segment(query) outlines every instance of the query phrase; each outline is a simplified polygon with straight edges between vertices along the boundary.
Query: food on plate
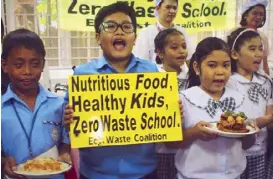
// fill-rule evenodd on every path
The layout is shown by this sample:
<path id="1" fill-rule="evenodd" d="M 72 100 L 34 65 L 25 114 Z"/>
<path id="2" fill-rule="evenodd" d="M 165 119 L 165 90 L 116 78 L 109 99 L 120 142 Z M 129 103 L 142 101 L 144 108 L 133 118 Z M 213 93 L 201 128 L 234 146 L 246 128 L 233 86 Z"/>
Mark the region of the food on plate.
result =
<path id="1" fill-rule="evenodd" d="M 39 158 L 35 159 L 29 160 L 28 161 L 20 166 L 18 170 L 21 171 L 33 172 L 37 173 L 42 172 L 55 172 L 60 171 L 64 168 L 63 164 L 59 161 L 56 160 L 52 158 Z"/>
<path id="2" fill-rule="evenodd" d="M 231 111 L 226 111 L 226 112 L 222 114 L 220 118 L 220 122 L 217 123 L 217 128 L 222 131 L 236 133 L 245 133 L 249 132 L 249 129 L 246 128 L 245 121 L 247 117 L 246 116 L 243 112 L 235 113 Z"/>

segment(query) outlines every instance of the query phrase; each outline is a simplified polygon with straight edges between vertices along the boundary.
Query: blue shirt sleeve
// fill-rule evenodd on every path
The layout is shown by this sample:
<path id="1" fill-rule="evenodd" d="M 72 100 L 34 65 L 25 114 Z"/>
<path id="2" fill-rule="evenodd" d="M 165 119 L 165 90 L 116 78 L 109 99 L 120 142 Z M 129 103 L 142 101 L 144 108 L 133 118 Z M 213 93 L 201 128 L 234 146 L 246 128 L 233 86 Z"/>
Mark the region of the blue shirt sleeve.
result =
<path id="1" fill-rule="evenodd" d="M 64 124 L 64 120 L 62 120 L 62 131 L 61 129 L 62 138 L 61 142 L 66 144 L 70 144 L 69 132 L 68 129 Z M 64 103 L 62 107 L 62 119 L 64 119 L 64 115 L 65 105 L 67 104 L 64 100 Z"/>

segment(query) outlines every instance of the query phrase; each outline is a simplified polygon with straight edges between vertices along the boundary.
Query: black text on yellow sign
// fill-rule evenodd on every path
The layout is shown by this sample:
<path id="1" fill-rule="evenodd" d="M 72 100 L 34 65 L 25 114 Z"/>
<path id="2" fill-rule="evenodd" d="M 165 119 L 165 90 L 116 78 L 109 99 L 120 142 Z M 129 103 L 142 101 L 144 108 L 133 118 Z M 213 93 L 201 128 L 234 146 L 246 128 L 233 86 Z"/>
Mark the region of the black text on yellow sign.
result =
<path id="1" fill-rule="evenodd" d="M 214 31 L 212 30 L 231 28 L 235 26 L 236 6 L 236 1 L 226 0 L 190 0 L 186 1 L 179 1 L 178 6 L 178 11 L 175 20 L 175 24 L 182 27 L 186 29 L 188 33 L 194 33 L 202 31 Z M 95 17 L 98 12 L 102 7 L 118 1 L 119 0 L 102 0 L 98 1 L 82 0 L 63 0 L 58 2 L 58 11 L 60 19 L 60 28 L 67 30 L 94 31 L 94 21 Z M 135 9 L 137 20 L 137 27 L 138 31 L 143 28 L 156 23 L 155 13 L 155 6 L 153 0 L 128 0 L 127 2 L 129 6 L 133 7 Z M 73 22 L 74 26 L 71 26 L 71 22 Z"/>
<path id="2" fill-rule="evenodd" d="M 101 146 L 122 145 L 174 141 L 182 140 L 182 130 L 180 112 L 178 102 L 178 97 L 177 78 L 176 73 L 143 73 L 139 74 L 134 73 L 130 74 L 114 74 L 92 75 L 82 75 L 69 77 L 69 103 L 74 107 L 74 121 L 70 128 L 70 135 L 72 148 L 93 147 Z"/>

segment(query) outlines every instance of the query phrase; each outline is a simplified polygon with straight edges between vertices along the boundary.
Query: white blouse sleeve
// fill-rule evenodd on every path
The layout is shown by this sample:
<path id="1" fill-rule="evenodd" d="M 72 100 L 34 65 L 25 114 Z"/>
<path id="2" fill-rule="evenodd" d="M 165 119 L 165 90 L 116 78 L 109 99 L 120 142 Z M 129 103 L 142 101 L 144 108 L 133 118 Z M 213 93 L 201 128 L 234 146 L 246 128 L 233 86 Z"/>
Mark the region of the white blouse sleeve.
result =
<path id="1" fill-rule="evenodd" d="M 149 48 L 150 50 L 149 44 L 149 40 L 148 40 L 149 38 L 147 37 L 148 35 L 146 31 L 147 31 L 146 29 L 142 29 L 137 36 L 136 42 L 134 47 L 133 50 L 133 54 L 138 57 L 144 59 L 152 60 L 150 56 L 149 55 Z"/>

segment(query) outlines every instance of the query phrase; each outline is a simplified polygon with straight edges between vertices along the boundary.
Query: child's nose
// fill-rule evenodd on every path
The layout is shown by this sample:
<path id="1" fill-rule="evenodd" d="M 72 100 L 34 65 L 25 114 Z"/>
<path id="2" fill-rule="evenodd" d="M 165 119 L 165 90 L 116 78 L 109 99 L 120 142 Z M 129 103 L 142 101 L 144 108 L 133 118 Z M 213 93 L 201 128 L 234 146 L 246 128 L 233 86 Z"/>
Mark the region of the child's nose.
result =
<path id="1" fill-rule="evenodd" d="M 263 57 L 264 55 L 264 54 L 263 50 L 258 50 L 256 54 L 256 57 Z"/>
<path id="2" fill-rule="evenodd" d="M 124 34 L 124 32 L 121 26 L 118 26 L 116 32 L 114 33 L 119 34 Z"/>
<path id="3" fill-rule="evenodd" d="M 181 47 L 179 53 L 182 54 L 186 54 L 187 53 L 187 49 L 186 49 L 182 47 L 182 49 Z"/>
<path id="4" fill-rule="evenodd" d="M 30 74 L 31 73 L 31 69 L 29 65 L 26 65 L 24 70 L 24 74 Z"/>
<path id="5" fill-rule="evenodd" d="M 225 71 L 226 70 L 222 67 L 218 67 L 216 70 L 216 75 L 220 76 L 224 75 Z"/>

